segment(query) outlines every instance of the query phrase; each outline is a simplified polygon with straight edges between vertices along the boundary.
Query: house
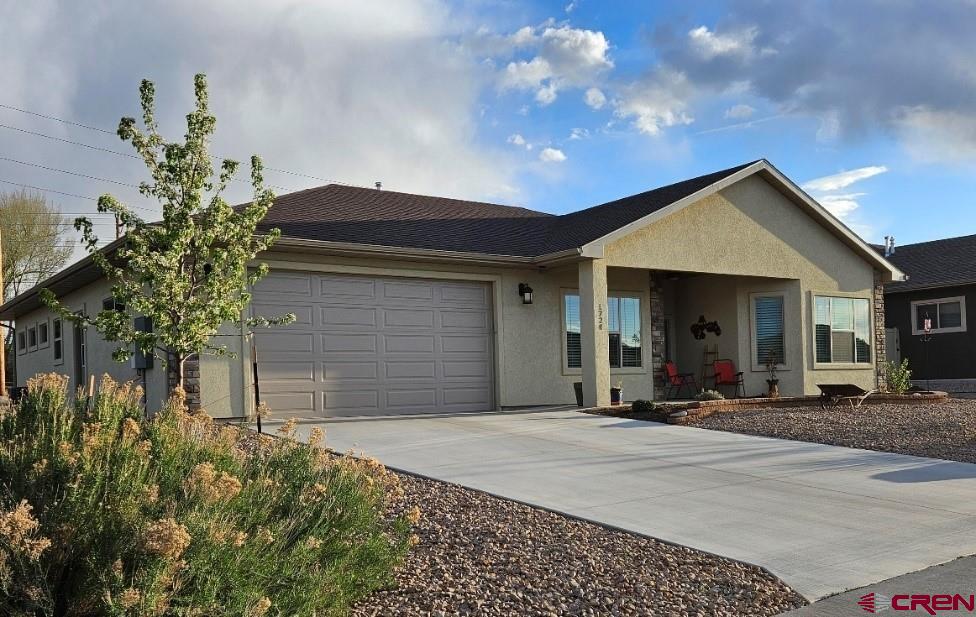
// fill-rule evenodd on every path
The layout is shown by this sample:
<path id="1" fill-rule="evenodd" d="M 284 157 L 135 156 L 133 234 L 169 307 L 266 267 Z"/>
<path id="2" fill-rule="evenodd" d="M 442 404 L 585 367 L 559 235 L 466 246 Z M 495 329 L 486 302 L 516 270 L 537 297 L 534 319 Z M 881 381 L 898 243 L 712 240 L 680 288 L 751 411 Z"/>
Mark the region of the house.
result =
<path id="1" fill-rule="evenodd" d="M 889 343 L 889 359 L 896 362 L 907 357 L 917 385 L 956 392 L 976 392 L 976 330 L 970 324 L 976 325 L 976 250 L 976 235 L 965 236 L 894 247 L 892 243 L 888 248 L 888 260 L 908 275 L 908 280 L 885 284 L 885 312 Z M 926 334 L 925 321 L 929 320 L 930 330 Z"/>
<path id="2" fill-rule="evenodd" d="M 488 410 L 575 402 L 573 382 L 581 382 L 585 406 L 607 405 L 611 386 L 621 384 L 625 399 L 663 399 L 662 366 L 669 359 L 701 379 L 706 348 L 736 363 L 750 396 L 766 392 L 766 360 L 775 356 L 783 395 L 815 394 L 817 383 L 853 383 L 869 389 L 876 386 L 884 353 L 883 284 L 901 278 L 903 274 L 767 161 L 760 160 L 560 216 L 513 207 L 334 184 L 280 196 L 262 225 L 281 228 L 282 238 L 263 258 L 272 272 L 253 289 L 253 311 L 262 315 L 297 314 L 293 324 L 254 335 L 261 397 L 277 414 L 309 417 Z M 151 402 L 165 397 L 167 377 L 163 368 L 136 369 L 111 362 L 111 346 L 91 332 L 62 323 L 41 304 L 35 288 L 0 306 L 0 318 L 17 320 L 17 380 L 43 370 L 65 372 L 77 383 L 102 372 L 144 382 Z M 235 359 L 204 357 L 189 374 L 203 405 L 215 416 L 239 416 L 254 409 L 250 359 L 252 341 L 238 327 L 228 327 L 223 334 L 239 356 Z M 110 305 L 109 286 L 87 259 L 42 283 L 80 311 Z M 702 318 L 719 326 L 699 340 L 690 330 Z"/>

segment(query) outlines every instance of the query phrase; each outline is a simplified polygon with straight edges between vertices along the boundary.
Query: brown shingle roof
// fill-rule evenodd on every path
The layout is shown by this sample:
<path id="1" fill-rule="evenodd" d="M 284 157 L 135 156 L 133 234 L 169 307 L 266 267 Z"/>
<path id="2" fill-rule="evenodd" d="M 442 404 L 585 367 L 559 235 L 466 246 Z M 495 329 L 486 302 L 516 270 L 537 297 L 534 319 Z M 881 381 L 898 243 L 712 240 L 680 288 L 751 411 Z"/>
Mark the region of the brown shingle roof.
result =
<path id="1" fill-rule="evenodd" d="M 749 163 L 670 185 L 569 214 L 558 216 L 518 207 L 332 184 L 279 196 L 261 225 L 261 229 L 279 228 L 285 237 L 397 247 L 532 257 L 579 247 L 690 195 L 752 164 Z"/>
<path id="2" fill-rule="evenodd" d="M 889 293 L 900 292 L 932 287 L 942 287 L 969 284 L 976 284 L 976 234 L 958 237 L 900 246 L 887 259 L 909 276 L 909 281 L 887 283 L 884 290 Z"/>

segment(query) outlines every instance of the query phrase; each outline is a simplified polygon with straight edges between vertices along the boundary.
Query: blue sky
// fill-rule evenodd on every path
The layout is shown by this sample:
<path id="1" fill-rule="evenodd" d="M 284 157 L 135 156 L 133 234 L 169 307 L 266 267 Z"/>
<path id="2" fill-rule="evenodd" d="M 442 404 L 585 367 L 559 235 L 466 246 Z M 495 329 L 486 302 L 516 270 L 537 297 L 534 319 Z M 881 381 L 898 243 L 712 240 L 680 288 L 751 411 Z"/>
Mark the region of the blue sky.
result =
<path id="1" fill-rule="evenodd" d="M 148 218 L 159 210 L 127 187 L 143 177 L 138 161 L 56 139 L 124 152 L 127 147 L 111 134 L 121 115 L 138 115 L 137 85 L 142 77 L 156 81 L 163 131 L 177 137 L 191 101 L 193 73 L 207 72 L 219 124 L 214 152 L 241 159 L 256 151 L 273 169 L 267 179 L 282 193 L 334 180 L 369 186 L 378 179 L 390 189 L 510 203 L 550 212 L 570 211 L 759 158 L 767 158 L 871 242 L 893 233 L 901 244 L 976 232 L 973 197 L 976 186 L 976 6 L 964 0 L 939 2 L 821 1 L 789 3 L 746 0 L 723 2 L 504 2 L 415 0 L 339 2 L 284 0 L 277 2 L 187 1 L 139 4 L 108 0 L 92 6 L 45 0 L 32 3 L 0 0 L 6 20 L 0 27 L 0 68 L 6 76 L 0 111 L 0 190 L 23 184 L 43 188 L 64 211 L 94 211 L 90 197 L 109 191 L 142 208 Z M 25 113 L 14 108 L 106 129 L 107 133 Z M 246 186 L 236 186 L 230 198 L 247 199 Z M 111 234 L 110 220 L 98 220 L 104 234 Z"/>

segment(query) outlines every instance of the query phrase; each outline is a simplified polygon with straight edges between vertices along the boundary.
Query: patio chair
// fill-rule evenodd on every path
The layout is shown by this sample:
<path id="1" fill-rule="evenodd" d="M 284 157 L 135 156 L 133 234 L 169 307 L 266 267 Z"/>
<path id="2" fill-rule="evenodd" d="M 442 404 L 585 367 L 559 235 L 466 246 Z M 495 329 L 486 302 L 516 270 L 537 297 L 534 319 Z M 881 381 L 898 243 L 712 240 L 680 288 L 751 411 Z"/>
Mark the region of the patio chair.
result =
<path id="1" fill-rule="evenodd" d="M 854 384 L 816 384 L 821 392 L 819 399 L 820 407 L 825 410 L 831 406 L 835 406 L 843 402 L 848 402 L 852 411 L 856 409 L 869 397 L 877 392 L 877 390 L 866 390 Z"/>
<path id="2" fill-rule="evenodd" d="M 733 398 L 745 398 L 744 381 L 744 372 L 737 372 L 734 361 L 730 359 L 721 359 L 713 362 L 713 368 L 714 374 L 710 377 L 713 381 L 715 389 L 718 390 L 720 386 L 734 386 Z"/>
<path id="3" fill-rule="evenodd" d="M 665 362 L 665 377 L 667 388 L 665 399 L 676 398 L 684 388 L 688 388 L 689 397 L 693 397 L 698 389 L 693 373 L 679 373 L 676 364 L 672 361 Z"/>

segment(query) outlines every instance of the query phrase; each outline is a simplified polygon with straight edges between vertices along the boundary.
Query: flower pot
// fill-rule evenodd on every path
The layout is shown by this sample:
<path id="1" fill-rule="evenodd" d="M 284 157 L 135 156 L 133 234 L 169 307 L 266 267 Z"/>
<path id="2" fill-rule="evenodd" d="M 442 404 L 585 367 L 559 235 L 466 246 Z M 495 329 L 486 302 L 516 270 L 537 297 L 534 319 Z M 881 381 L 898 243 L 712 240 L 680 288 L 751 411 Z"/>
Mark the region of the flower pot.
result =
<path id="1" fill-rule="evenodd" d="M 767 379 L 768 391 L 767 398 L 779 398 L 780 394 L 778 384 L 778 379 Z"/>
<path id="2" fill-rule="evenodd" d="M 611 405 L 620 405 L 622 402 L 622 388 L 618 388 L 612 387 L 610 391 L 610 395 Z"/>

